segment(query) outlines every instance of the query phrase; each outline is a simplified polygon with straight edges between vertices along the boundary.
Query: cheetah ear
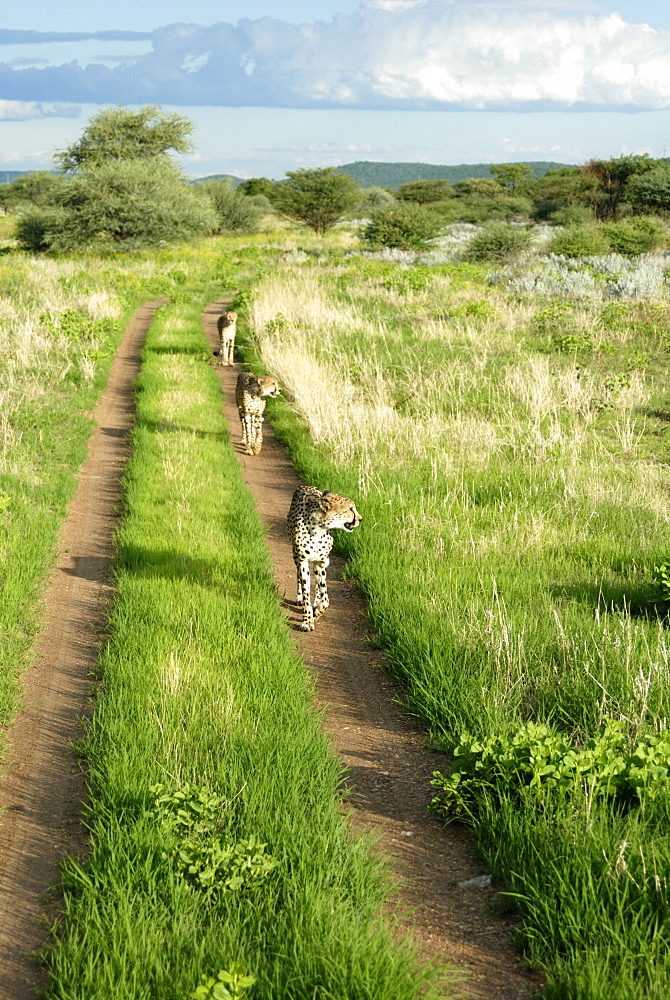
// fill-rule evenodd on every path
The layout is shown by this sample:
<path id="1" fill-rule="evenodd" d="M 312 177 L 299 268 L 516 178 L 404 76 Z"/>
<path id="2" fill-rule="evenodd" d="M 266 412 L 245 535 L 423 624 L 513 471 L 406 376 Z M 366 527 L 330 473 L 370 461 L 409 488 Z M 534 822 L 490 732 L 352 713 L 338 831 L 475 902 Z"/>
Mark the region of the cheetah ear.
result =
<path id="1" fill-rule="evenodd" d="M 329 508 L 329 496 L 332 491 L 324 490 L 318 502 L 319 507 L 325 512 L 328 512 Z"/>

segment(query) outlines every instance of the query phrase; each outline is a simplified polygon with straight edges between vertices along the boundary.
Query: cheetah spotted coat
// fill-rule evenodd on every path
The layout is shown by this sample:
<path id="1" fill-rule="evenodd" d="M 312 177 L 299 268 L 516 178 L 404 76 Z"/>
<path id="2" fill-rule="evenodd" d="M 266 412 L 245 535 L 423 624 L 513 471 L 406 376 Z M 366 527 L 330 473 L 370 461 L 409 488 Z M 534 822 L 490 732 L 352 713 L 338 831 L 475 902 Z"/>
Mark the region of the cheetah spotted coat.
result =
<path id="1" fill-rule="evenodd" d="M 245 454 L 257 454 L 261 452 L 263 415 L 266 405 L 266 396 L 276 397 L 280 391 L 279 383 L 270 375 L 255 376 L 250 372 L 242 372 L 238 377 L 236 387 L 236 401 L 242 426 L 242 442 L 245 447 Z"/>
<path id="2" fill-rule="evenodd" d="M 360 524 L 362 519 L 354 504 L 349 498 L 327 491 L 321 491 L 311 486 L 301 486 L 294 492 L 288 514 L 287 527 L 297 571 L 297 604 L 303 608 L 303 619 L 300 628 L 304 631 L 313 631 L 315 619 L 325 612 L 329 605 L 326 575 L 333 539 L 330 530 L 336 528 L 351 531 Z M 310 594 L 310 562 L 313 566 L 315 581 L 315 602 L 312 608 Z"/>
<path id="3" fill-rule="evenodd" d="M 225 366 L 229 366 L 233 364 L 233 358 L 236 330 L 237 313 L 231 310 L 223 312 L 217 321 L 217 328 L 219 336 L 220 348 L 220 363 Z"/>

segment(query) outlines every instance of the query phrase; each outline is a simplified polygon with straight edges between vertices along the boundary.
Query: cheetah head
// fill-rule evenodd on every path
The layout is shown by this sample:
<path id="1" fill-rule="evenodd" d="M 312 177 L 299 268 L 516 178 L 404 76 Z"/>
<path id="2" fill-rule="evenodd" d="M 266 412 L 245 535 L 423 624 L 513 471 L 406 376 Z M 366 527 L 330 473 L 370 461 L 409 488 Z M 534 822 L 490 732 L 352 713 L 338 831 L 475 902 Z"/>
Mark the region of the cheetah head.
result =
<path id="1" fill-rule="evenodd" d="M 275 378 L 267 374 L 257 377 L 261 397 L 269 396 L 271 397 L 275 397 L 279 395 L 281 390 L 279 384 Z"/>
<path id="2" fill-rule="evenodd" d="M 324 526 L 328 528 L 340 528 L 346 531 L 351 532 L 361 523 L 362 519 L 353 502 L 348 498 L 328 491 L 324 491 L 318 501 L 318 506 L 325 515 Z"/>

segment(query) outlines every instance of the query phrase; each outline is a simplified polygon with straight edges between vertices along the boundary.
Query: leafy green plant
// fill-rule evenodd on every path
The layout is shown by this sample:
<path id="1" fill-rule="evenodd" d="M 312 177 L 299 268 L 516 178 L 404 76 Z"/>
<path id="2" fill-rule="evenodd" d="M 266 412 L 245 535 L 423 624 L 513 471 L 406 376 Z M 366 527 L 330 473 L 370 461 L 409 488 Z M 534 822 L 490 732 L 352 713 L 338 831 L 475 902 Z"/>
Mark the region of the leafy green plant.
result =
<path id="1" fill-rule="evenodd" d="M 254 889 L 261 885 L 264 881 L 280 863 L 265 850 L 267 845 L 252 837 L 234 844 L 218 836 L 203 842 L 184 840 L 174 856 L 163 852 L 163 858 L 173 862 L 179 876 L 193 888 L 202 891 L 208 898 L 222 892 Z"/>
<path id="2" fill-rule="evenodd" d="M 661 598 L 665 603 L 670 603 L 670 561 L 666 561 L 655 567 L 655 580 L 659 585 L 661 594 Z"/>
<path id="3" fill-rule="evenodd" d="M 256 977 L 246 971 L 240 963 L 232 963 L 228 969 L 220 969 L 216 977 L 203 976 L 201 985 L 189 995 L 189 1000 L 239 1000 L 243 995 L 256 981 Z"/>
<path id="4" fill-rule="evenodd" d="M 670 733 L 641 735 L 633 749 L 629 749 L 623 723 L 613 719 L 603 721 L 597 736 L 588 739 L 582 748 L 555 734 L 544 724 L 527 723 L 510 736 L 491 737 L 480 741 L 464 737 L 454 751 L 454 764 L 450 776 L 435 772 L 432 785 L 440 790 L 428 807 L 449 821 L 472 822 L 477 812 L 478 794 L 483 788 L 510 794 L 521 784 L 540 790 L 547 784 L 567 792 L 579 787 L 586 788 L 592 797 L 614 797 L 630 801 L 644 797 L 652 798 L 661 790 L 667 790 L 670 773 Z"/>
<path id="5" fill-rule="evenodd" d="M 59 206 L 47 205 L 31 205 L 22 210 L 17 220 L 15 232 L 15 237 L 19 247 L 32 253 L 43 253 L 48 251 L 65 219 L 65 213 Z"/>
<path id="6" fill-rule="evenodd" d="M 184 783 L 179 789 L 168 792 L 163 784 L 152 785 L 149 790 L 155 797 L 155 803 L 150 814 L 154 819 L 190 836 L 212 832 L 223 813 L 226 803 L 224 798 L 213 793 L 206 787 Z"/>
<path id="7" fill-rule="evenodd" d="M 217 218 L 216 232 L 231 234 L 253 233 L 257 231 L 260 220 L 264 213 L 249 197 L 235 188 L 226 180 L 212 180 L 198 183 L 198 188 L 203 190 L 210 196 Z"/>
<path id="8" fill-rule="evenodd" d="M 428 268 L 420 268 L 413 267 L 398 271 L 394 271 L 382 279 L 381 283 L 384 288 L 397 291 L 403 294 L 424 292 L 429 286 L 433 277 Z"/>
<path id="9" fill-rule="evenodd" d="M 568 353 L 573 353 L 581 351 L 591 351 L 594 345 L 590 337 L 574 333 L 568 333 L 564 334 L 552 334 L 552 345 L 561 352 Z"/>

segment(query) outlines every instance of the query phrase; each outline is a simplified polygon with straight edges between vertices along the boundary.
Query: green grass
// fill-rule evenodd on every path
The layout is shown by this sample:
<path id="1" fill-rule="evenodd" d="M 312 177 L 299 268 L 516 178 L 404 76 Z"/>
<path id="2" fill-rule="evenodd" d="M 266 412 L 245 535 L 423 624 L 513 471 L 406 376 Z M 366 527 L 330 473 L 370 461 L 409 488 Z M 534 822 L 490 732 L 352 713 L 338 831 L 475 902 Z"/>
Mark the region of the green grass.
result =
<path id="1" fill-rule="evenodd" d="M 167 294 L 188 295 L 189 272 L 213 265 L 221 254 L 215 249 L 208 256 L 184 251 L 153 258 L 139 257 L 62 259 L 34 258 L 16 251 L 5 254 L 0 261 L 0 394 L 3 405 L 0 421 L 0 554 L 2 558 L 0 616 L 0 725 L 7 727 L 21 697 L 20 679 L 40 624 L 39 597 L 53 559 L 56 536 L 76 487 L 76 473 L 84 457 L 93 426 L 91 412 L 108 378 L 109 368 L 124 327 L 138 303 Z"/>
<path id="2" fill-rule="evenodd" d="M 352 496 L 364 517 L 362 530 L 338 543 L 369 599 L 369 617 L 412 712 L 425 719 L 435 743 L 449 754 L 465 732 L 475 739 L 512 736 L 526 721 L 545 722 L 580 747 L 607 717 L 621 719 L 631 744 L 644 732 L 666 729 L 670 708 L 670 651 L 665 614 L 652 568 L 667 559 L 670 543 L 667 509 L 667 398 L 662 374 L 667 368 L 666 302 L 606 305 L 520 300 L 489 288 L 473 273 L 454 268 L 418 269 L 417 278 L 390 265 L 354 260 L 270 275 L 252 296 L 247 354 L 287 385 L 290 402 L 272 401 L 268 410 L 275 429 L 309 483 Z M 518 941 L 531 962 L 548 972 L 547 998 L 659 1000 L 670 992 L 666 909 L 670 870 L 667 822 L 670 794 L 662 782 L 655 802 L 621 807 L 591 795 L 585 783 L 551 802 L 548 792 L 503 786 L 479 789 L 475 828 L 483 855 L 525 918 Z"/>
<path id="3" fill-rule="evenodd" d="M 84 748 L 91 774 L 91 854 L 83 866 L 69 862 L 65 876 L 63 920 L 47 959 L 52 979 L 49 998 L 183 1000 L 206 976 L 239 962 L 256 977 L 253 999 L 396 1000 L 432 995 L 427 972 L 417 969 L 411 949 L 397 942 L 378 912 L 389 886 L 366 844 L 352 837 L 337 804 L 341 775 L 311 704 L 312 689 L 302 662 L 294 654 L 270 570 L 264 538 L 251 497 L 245 489 L 223 420 L 218 379 L 204 360 L 209 352 L 199 328 L 201 305 L 225 291 L 220 285 L 203 291 L 201 304 L 169 306 L 152 325 L 139 381 L 132 458 L 126 474 L 126 516 L 118 535 L 117 594 L 109 625 L 110 640 L 101 663 L 102 688 Z M 278 864 L 256 889 L 208 893 L 195 890 L 180 877 L 176 829 L 155 813 L 155 784 L 175 790 L 190 782 L 224 799 L 195 838 L 202 848 L 219 835 L 224 843 L 259 837 Z"/>

